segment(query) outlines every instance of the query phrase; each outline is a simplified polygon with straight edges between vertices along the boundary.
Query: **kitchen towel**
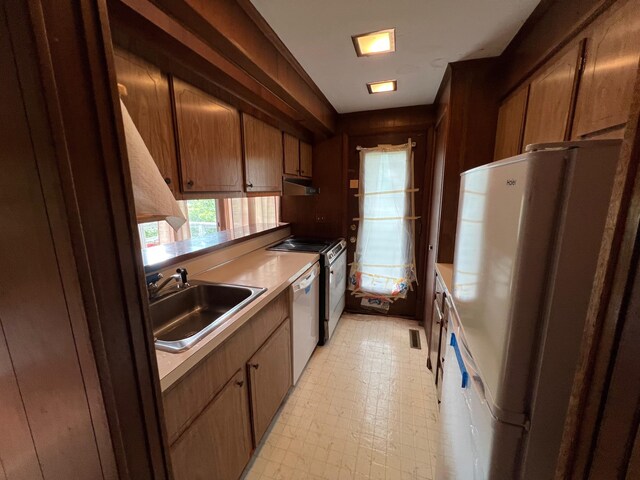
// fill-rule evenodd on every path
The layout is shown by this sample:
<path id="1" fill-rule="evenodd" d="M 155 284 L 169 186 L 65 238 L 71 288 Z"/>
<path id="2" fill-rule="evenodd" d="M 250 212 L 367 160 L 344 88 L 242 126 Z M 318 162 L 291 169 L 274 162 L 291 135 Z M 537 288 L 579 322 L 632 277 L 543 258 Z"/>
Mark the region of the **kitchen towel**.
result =
<path id="1" fill-rule="evenodd" d="M 128 112 L 122 100 L 120 100 L 133 189 L 137 222 L 141 223 L 153 221 L 164 220 L 176 231 L 187 221 L 178 204 L 166 183 Z"/>

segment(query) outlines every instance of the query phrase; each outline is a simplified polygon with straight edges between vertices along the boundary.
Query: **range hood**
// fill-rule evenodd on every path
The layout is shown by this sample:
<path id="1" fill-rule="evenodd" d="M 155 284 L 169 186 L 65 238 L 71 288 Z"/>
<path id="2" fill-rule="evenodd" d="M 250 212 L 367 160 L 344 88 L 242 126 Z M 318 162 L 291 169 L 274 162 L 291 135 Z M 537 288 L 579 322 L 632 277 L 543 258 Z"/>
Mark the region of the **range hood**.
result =
<path id="1" fill-rule="evenodd" d="M 306 196 L 318 194 L 319 190 L 311 185 L 311 180 L 307 179 L 287 177 L 283 177 L 283 195 L 288 196 Z"/>

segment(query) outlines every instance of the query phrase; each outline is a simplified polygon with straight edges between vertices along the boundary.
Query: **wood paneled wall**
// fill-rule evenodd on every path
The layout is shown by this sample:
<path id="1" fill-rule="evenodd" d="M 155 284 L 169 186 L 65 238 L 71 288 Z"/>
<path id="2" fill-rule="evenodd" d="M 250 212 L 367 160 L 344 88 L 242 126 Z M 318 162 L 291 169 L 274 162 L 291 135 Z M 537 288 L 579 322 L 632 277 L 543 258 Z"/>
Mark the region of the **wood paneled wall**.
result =
<path id="1" fill-rule="evenodd" d="M 495 134 L 497 122 L 497 100 L 493 86 L 495 83 L 496 67 L 494 58 L 451 63 L 438 96 L 439 122 L 447 122 L 446 138 L 443 142 L 443 151 L 444 172 L 441 205 L 440 230 L 438 236 L 437 263 L 452 263 L 454 255 L 460 178 L 462 172 L 490 162 L 493 156 Z"/>
<path id="2" fill-rule="evenodd" d="M 145 314 L 142 268 L 123 135 L 118 119 L 119 112 L 111 48 L 104 5 L 99 2 L 59 2 L 52 0 L 27 2 L 4 2 L 0 4 L 1 118 L 12 120 L 2 129 L 2 163 L 5 167 L 0 184 L 0 203 L 7 225 L 0 237 L 0 255 L 7 271 L 0 283 L 0 320 L 1 422 L 7 429 L 0 446 L 0 478 L 170 478 L 163 431 L 157 368 L 151 334 Z"/>
<path id="3" fill-rule="evenodd" d="M 42 108 L 42 98 L 24 99 L 21 90 L 20 73 L 16 67 L 15 53 L 10 42 L 19 39 L 14 27 L 12 39 L 4 29 L 0 35 L 0 104 L 3 118 L 12 118 L 0 131 L 0 141 L 3 146 L 0 158 L 4 171 L 0 184 L 4 228 L 0 237 L 0 250 L 5 273 L 0 280 L 0 421 L 5 432 L 0 441 L 0 477 L 8 479 L 27 478 L 102 478 L 106 475 L 115 476 L 115 461 L 108 431 L 105 427 L 106 416 L 84 314 L 80 306 L 82 301 L 71 262 L 68 273 L 59 263 L 73 260 L 68 244 L 60 244 L 64 222 L 49 216 L 47 200 L 53 204 L 62 200 L 49 183 L 57 181 L 49 169 L 55 168 L 55 151 L 49 146 L 51 131 L 39 132 L 45 138 L 37 139 L 31 130 L 36 112 L 33 103 Z M 5 10 L 0 7 L 0 26 L 6 26 Z M 33 53 L 34 46 L 27 44 L 22 52 L 28 49 Z M 26 114 L 27 102 L 31 103 L 29 111 L 31 119 Z M 98 438 L 104 450 L 98 449 Z"/>

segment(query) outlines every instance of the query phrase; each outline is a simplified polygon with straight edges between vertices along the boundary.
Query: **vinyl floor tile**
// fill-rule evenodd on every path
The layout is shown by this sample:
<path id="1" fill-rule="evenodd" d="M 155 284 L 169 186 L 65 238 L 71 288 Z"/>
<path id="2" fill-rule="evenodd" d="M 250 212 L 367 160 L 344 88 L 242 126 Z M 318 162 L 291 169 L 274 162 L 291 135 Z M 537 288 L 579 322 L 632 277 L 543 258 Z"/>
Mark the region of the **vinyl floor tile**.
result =
<path id="1" fill-rule="evenodd" d="M 403 480 L 431 480 L 435 478 L 435 457 L 439 440 L 437 397 L 432 373 L 426 367 L 427 345 L 423 330 L 416 322 L 403 319 L 376 316 L 344 314 L 328 345 L 316 349 L 298 383 L 285 402 L 245 474 L 246 480 L 311 479 L 342 480 L 356 479 Z M 420 330 L 422 350 L 410 349 L 408 328 Z"/>

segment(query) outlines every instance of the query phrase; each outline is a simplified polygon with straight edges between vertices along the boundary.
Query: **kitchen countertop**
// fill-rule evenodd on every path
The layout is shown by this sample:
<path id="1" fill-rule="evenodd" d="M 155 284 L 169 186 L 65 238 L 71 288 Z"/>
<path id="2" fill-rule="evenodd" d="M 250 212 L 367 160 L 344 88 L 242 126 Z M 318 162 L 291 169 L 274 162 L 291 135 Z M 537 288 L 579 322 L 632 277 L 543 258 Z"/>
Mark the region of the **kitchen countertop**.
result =
<path id="1" fill-rule="evenodd" d="M 453 279 L 453 264 L 440 263 L 436 263 L 436 268 L 445 285 L 446 288 L 449 293 L 452 293 L 452 289 L 453 285 L 452 281 Z"/>
<path id="2" fill-rule="evenodd" d="M 193 276 L 193 280 L 214 282 L 266 288 L 265 292 L 231 317 L 190 349 L 177 353 L 172 353 L 156 350 L 156 354 L 162 391 L 167 389 L 243 325 L 254 315 L 288 287 L 320 258 L 316 253 L 307 253 L 268 251 L 263 248 Z"/>
<path id="3" fill-rule="evenodd" d="M 218 250 L 239 242 L 248 240 L 257 236 L 288 227 L 287 223 L 277 224 L 256 224 L 220 231 L 204 237 L 193 238 L 162 245 L 155 246 L 142 249 L 142 254 L 145 273 L 155 272 L 186 260 Z"/>

